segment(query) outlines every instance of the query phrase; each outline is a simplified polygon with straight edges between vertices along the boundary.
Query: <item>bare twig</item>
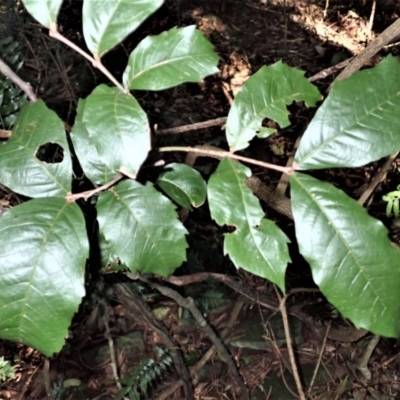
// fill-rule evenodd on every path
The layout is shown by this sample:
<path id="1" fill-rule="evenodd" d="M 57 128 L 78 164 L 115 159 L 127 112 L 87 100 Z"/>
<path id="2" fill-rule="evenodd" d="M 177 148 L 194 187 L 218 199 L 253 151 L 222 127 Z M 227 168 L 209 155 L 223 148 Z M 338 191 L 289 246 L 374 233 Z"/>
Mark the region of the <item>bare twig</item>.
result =
<path id="1" fill-rule="evenodd" d="M 357 368 L 361 373 L 365 379 L 367 381 L 371 380 L 371 373 L 369 369 L 368 368 L 368 363 L 374 350 L 376 347 L 380 339 L 380 336 L 376 335 L 374 335 L 372 339 L 370 341 L 362 357 L 357 364 Z"/>
<path id="2" fill-rule="evenodd" d="M 276 292 L 280 302 L 279 308 L 281 312 L 287 346 L 290 361 L 292 369 L 293 376 L 295 381 L 300 400 L 306 400 L 303 388 L 301 382 L 297 366 L 294 354 L 293 349 L 290 331 L 287 313 L 285 304 L 287 298 L 290 294 L 286 295 L 282 298 L 279 293 L 278 289 L 275 287 Z"/>
<path id="3" fill-rule="evenodd" d="M 28 97 L 32 102 L 36 102 L 37 98 L 30 84 L 24 81 L 0 58 L 0 72 L 7 77 L 16 85 L 25 92 Z"/>
<path id="4" fill-rule="evenodd" d="M 259 161 L 249 158 L 237 155 L 227 151 L 221 150 L 214 150 L 213 148 L 206 146 L 187 147 L 173 146 L 168 147 L 162 147 L 157 150 L 160 152 L 169 152 L 176 151 L 197 153 L 201 156 L 206 156 L 220 159 L 224 157 L 242 161 L 250 164 L 257 165 L 262 167 L 267 168 L 286 173 L 290 175 L 294 171 L 293 168 L 284 167 L 273 164 L 263 162 Z"/>
<path id="5" fill-rule="evenodd" d="M 222 118 L 218 118 L 202 122 L 195 123 L 167 129 L 159 129 L 161 130 L 156 129 L 156 134 L 159 135 L 177 134 L 192 131 L 203 129 L 214 126 L 224 125 L 226 121 L 227 117 L 220 117 Z"/>
<path id="6" fill-rule="evenodd" d="M 45 357 L 44 362 L 43 370 L 44 378 L 44 384 L 46 392 L 47 399 L 52 400 L 53 398 L 52 392 L 51 389 L 50 376 L 49 372 L 50 368 L 50 362 L 48 357 Z"/>
<path id="7" fill-rule="evenodd" d="M 142 317 L 151 328 L 161 339 L 170 351 L 171 356 L 178 374 L 182 377 L 185 394 L 185 399 L 194 400 L 194 395 L 189 373 L 185 365 L 180 352 L 175 344 L 170 337 L 164 325 L 155 318 L 151 310 L 138 294 L 134 291 L 130 289 L 128 285 L 123 283 L 114 284 L 115 293 L 120 297 L 122 302 L 128 307 L 126 308 L 133 310 Z M 135 280 L 139 278 L 139 274 L 126 273 L 127 276 Z"/>
<path id="8" fill-rule="evenodd" d="M 373 0 L 370 17 L 369 20 L 367 31 L 367 39 L 370 39 L 372 30 L 376 8 L 376 0 Z"/>
<path id="9" fill-rule="evenodd" d="M 385 30 L 374 40 L 359 54 L 355 57 L 351 63 L 338 75 L 335 81 L 341 80 L 346 78 L 356 71 L 358 71 L 365 63 L 367 61 L 382 49 L 386 45 L 396 38 L 400 33 L 400 18 L 399 18 L 393 23 Z"/>
<path id="10" fill-rule="evenodd" d="M 105 336 L 108 342 L 110 354 L 111 361 L 111 365 L 114 379 L 119 390 L 121 390 L 122 386 L 118 375 L 117 364 L 115 355 L 115 351 L 113 339 L 110 332 L 108 321 L 108 317 L 107 314 L 104 318 L 105 332 Z"/>
<path id="11" fill-rule="evenodd" d="M 82 198 L 82 199 L 86 200 L 96 194 L 106 190 L 113 186 L 123 178 L 123 175 L 119 175 L 111 181 L 101 186 L 91 190 L 79 193 L 73 194 L 67 194 L 66 198 L 68 202 L 72 202 Z"/>
<path id="12" fill-rule="evenodd" d="M 55 39 L 60 41 L 68 46 L 74 50 L 92 63 L 94 67 L 100 70 L 104 75 L 108 77 L 113 84 L 124 92 L 129 94 L 129 90 L 124 88 L 109 71 L 105 68 L 101 62 L 100 58 L 97 56 L 93 57 L 80 48 L 68 39 L 58 32 L 56 24 L 52 24 L 49 31 L 49 35 Z"/>
<path id="13" fill-rule="evenodd" d="M 359 204 L 363 205 L 370 196 L 374 191 L 380 182 L 382 182 L 388 172 L 392 166 L 393 163 L 397 156 L 398 156 L 399 152 L 396 152 L 398 153 L 392 155 L 387 159 L 385 163 L 375 175 L 374 177 L 367 187 L 363 192 L 359 198 L 358 201 Z"/>
<path id="14" fill-rule="evenodd" d="M 306 395 L 307 399 L 309 397 L 316 378 L 322 359 L 323 353 L 325 349 L 327 339 L 329 335 L 329 333 L 331 326 L 331 322 L 330 320 L 327 326 L 327 327 L 322 345 L 320 351 L 317 363 L 315 367 L 313 375 L 307 391 Z"/>
<path id="15" fill-rule="evenodd" d="M 236 322 L 239 314 L 245 302 L 245 298 L 241 295 L 236 302 L 231 314 L 231 316 L 226 326 L 221 334 L 221 338 L 224 339 L 230 331 L 233 326 Z M 196 364 L 194 367 L 190 368 L 190 374 L 193 378 L 197 372 L 209 361 L 216 351 L 216 347 L 213 345 L 203 356 Z M 183 384 L 183 380 L 179 380 L 172 385 L 170 387 L 157 397 L 153 400 L 165 400 L 177 390 Z"/>
<path id="16" fill-rule="evenodd" d="M 192 298 L 184 298 L 177 292 L 169 288 L 149 280 L 142 276 L 138 278 L 147 283 L 159 291 L 163 295 L 172 299 L 180 306 L 189 310 L 197 322 L 213 343 L 217 350 L 222 360 L 226 362 L 233 377 L 236 383 L 240 388 L 243 400 L 250 400 L 249 394 L 245 385 L 231 357 L 220 339 L 206 321 L 196 306 Z"/>

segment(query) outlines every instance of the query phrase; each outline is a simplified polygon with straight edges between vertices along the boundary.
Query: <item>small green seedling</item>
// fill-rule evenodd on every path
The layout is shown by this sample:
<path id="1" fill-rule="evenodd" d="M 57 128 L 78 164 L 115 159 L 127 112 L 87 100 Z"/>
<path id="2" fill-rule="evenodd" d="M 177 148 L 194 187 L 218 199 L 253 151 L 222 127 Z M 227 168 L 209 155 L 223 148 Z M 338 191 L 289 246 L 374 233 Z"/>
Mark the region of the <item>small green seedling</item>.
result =
<path id="1" fill-rule="evenodd" d="M 10 378 L 14 378 L 15 374 L 14 368 L 11 366 L 9 361 L 4 360 L 4 357 L 0 357 L 0 382 L 6 381 L 6 380 Z"/>
<path id="2" fill-rule="evenodd" d="M 397 190 L 390 192 L 381 198 L 385 201 L 388 202 L 386 209 L 386 214 L 389 218 L 391 215 L 393 210 L 394 217 L 398 217 L 399 215 L 399 211 L 400 191 L 400 185 L 397 185 Z"/>

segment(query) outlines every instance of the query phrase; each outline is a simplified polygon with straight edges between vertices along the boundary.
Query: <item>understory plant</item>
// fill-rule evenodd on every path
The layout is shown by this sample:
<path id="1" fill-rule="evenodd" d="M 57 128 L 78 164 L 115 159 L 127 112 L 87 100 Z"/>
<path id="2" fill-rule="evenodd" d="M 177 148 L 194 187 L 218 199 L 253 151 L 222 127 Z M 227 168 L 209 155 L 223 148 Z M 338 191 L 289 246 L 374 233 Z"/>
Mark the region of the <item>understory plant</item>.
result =
<path id="1" fill-rule="evenodd" d="M 71 145 L 87 180 L 92 183 L 94 189 L 72 194 L 73 175 L 71 152 L 63 121 L 40 100 L 28 102 L 22 107 L 10 138 L 0 146 L 0 184 L 30 199 L 10 209 L 0 219 L 0 337 L 30 345 L 48 357 L 62 348 L 71 320 L 85 293 L 84 274 L 90 248 L 84 213 L 76 202 L 81 199 L 96 210 L 99 229 L 98 240 L 103 270 L 127 270 L 169 276 L 186 260 L 187 230 L 177 217 L 176 204 L 188 209 L 202 206 L 207 198 L 211 215 L 218 225 L 230 227 L 224 238 L 224 252 L 236 266 L 272 282 L 285 292 L 285 273 L 289 261 L 288 238 L 278 226 L 264 214 L 258 199 L 245 184 L 253 172 L 244 162 L 281 171 L 290 175 L 290 196 L 299 250 L 310 265 L 315 283 L 332 304 L 357 326 L 387 337 L 398 337 L 400 333 L 400 304 L 396 299 L 400 290 L 400 250 L 389 240 L 385 226 L 340 189 L 305 172 L 319 169 L 358 167 L 400 151 L 400 62 L 390 55 L 374 68 L 356 73 L 350 78 L 336 83 L 308 126 L 297 149 L 292 167 L 281 167 L 238 156 L 237 152 L 247 148 L 254 137 L 265 138 L 276 131 L 261 125 L 265 118 L 275 121 L 281 129 L 290 125 L 287 104 L 303 102 L 310 107 L 322 99 L 318 89 L 304 78 L 304 72 L 281 63 L 263 67 L 247 80 L 233 101 L 226 122 L 227 151 L 204 148 L 174 147 L 151 149 L 149 119 L 131 91 L 159 91 L 187 82 L 198 82 L 217 72 L 218 57 L 211 44 L 195 26 L 177 28 L 143 39 L 130 55 L 120 83 L 101 63 L 102 57 L 120 43 L 162 4 L 164 0 L 83 1 L 83 34 L 90 56 L 57 31 L 57 16 L 63 0 L 22 0 L 29 13 L 50 32 L 50 36 L 65 43 L 88 59 L 108 77 L 114 86 L 98 85 L 86 99 L 79 99 L 76 119 L 70 133 Z M 206 183 L 198 170 L 184 164 L 174 163 L 161 168 L 157 182 L 142 184 L 135 179 L 150 150 L 191 152 L 222 159 Z M 52 147 L 58 156 L 52 160 L 42 155 Z"/>

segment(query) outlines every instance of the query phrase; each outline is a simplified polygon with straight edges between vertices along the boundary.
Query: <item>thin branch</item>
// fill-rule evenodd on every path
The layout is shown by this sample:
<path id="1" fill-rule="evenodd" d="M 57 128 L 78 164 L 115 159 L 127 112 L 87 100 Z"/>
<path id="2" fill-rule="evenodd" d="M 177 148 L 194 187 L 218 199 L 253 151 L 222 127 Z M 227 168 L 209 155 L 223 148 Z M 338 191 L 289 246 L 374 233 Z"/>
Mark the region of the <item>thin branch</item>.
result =
<path id="1" fill-rule="evenodd" d="M 241 295 L 236 302 L 228 322 L 226 326 L 223 330 L 220 337 L 224 340 L 225 338 L 231 330 L 231 329 L 237 321 L 240 311 L 245 303 L 245 298 Z M 195 365 L 194 367 L 190 368 L 190 374 L 192 377 L 209 361 L 216 351 L 216 347 L 213 345 L 203 356 Z M 177 390 L 183 383 L 182 379 L 173 384 L 157 397 L 153 400 L 165 400 Z"/>
<path id="2" fill-rule="evenodd" d="M 215 158 L 219 159 L 224 158 L 228 158 L 245 162 L 250 164 L 257 165 L 262 167 L 271 169 L 285 173 L 289 175 L 294 171 L 293 167 L 284 167 L 273 164 L 263 162 L 249 158 L 237 155 L 227 151 L 221 150 L 217 150 L 211 149 L 205 146 L 188 147 L 171 146 L 169 147 L 162 147 L 157 150 L 160 152 L 170 152 L 174 151 L 191 152 L 199 154 L 201 156 L 206 156 Z"/>
<path id="3" fill-rule="evenodd" d="M 285 307 L 286 300 L 290 294 L 286 295 L 282 299 L 279 293 L 278 289 L 275 288 L 278 297 L 280 301 L 279 309 L 281 311 L 284 329 L 287 346 L 288 352 L 293 374 L 300 400 L 306 400 L 306 399 L 301 382 L 294 354 L 293 349 L 290 331 L 287 313 L 286 306 Z"/>
<path id="4" fill-rule="evenodd" d="M 104 318 L 105 330 L 106 330 L 105 335 L 109 345 L 110 356 L 111 360 L 111 365 L 114 379 L 119 390 L 121 390 L 122 386 L 118 375 L 117 364 L 116 360 L 115 353 L 114 343 L 111 335 L 107 318 L 108 318 L 107 314 Z"/>
<path id="5" fill-rule="evenodd" d="M 242 399 L 246 400 L 250 400 L 248 391 L 232 359 L 221 340 L 214 331 L 208 324 L 196 306 L 192 298 L 184 298 L 177 292 L 172 289 L 148 280 L 140 274 L 139 279 L 147 283 L 159 291 L 163 295 L 172 299 L 180 306 L 189 310 L 197 322 L 213 343 L 217 350 L 222 360 L 226 362 L 233 377 L 236 383 L 240 388 L 242 395 Z"/>
<path id="6" fill-rule="evenodd" d="M 92 63 L 94 67 L 100 70 L 103 74 L 109 78 L 112 83 L 125 93 L 129 93 L 129 90 L 124 88 L 109 71 L 105 68 L 101 62 L 100 58 L 91 56 L 76 45 L 68 39 L 58 32 L 56 24 L 55 24 L 50 27 L 49 35 L 55 39 L 65 44 L 80 54 L 85 58 Z"/>
<path id="7" fill-rule="evenodd" d="M 37 102 L 37 97 L 33 91 L 33 90 L 30 84 L 24 81 L 0 58 L 0 72 L 7 77 L 16 85 L 27 94 L 28 98 L 33 102 Z"/>
<path id="8" fill-rule="evenodd" d="M 385 177 L 387 173 L 390 169 L 399 152 L 398 152 L 388 157 L 388 158 L 384 164 L 380 169 L 375 175 L 374 177 L 367 187 L 360 196 L 358 200 L 359 205 L 360 203 L 362 206 L 374 191 L 378 185 Z"/>
<path id="9" fill-rule="evenodd" d="M 125 176 L 121 175 L 119 175 L 111 181 L 101 186 L 91 190 L 79 193 L 71 194 L 67 194 L 66 198 L 68 202 L 72 202 L 82 198 L 82 199 L 86 200 L 96 194 L 106 190 L 113 186 L 114 185 L 121 180 Z"/>
<path id="10" fill-rule="evenodd" d="M 155 132 L 156 134 L 157 135 L 161 135 L 176 134 L 203 129 L 214 126 L 224 125 L 227 119 L 226 117 L 220 117 L 222 118 L 217 118 L 210 120 L 205 121 L 176 127 L 158 130 L 157 128 Z"/>
<path id="11" fill-rule="evenodd" d="M 331 322 L 330 320 L 327 326 L 327 327 L 322 345 L 320 351 L 317 363 L 315 367 L 313 375 L 309 386 L 306 394 L 307 398 L 309 397 L 317 375 L 322 359 L 323 353 L 325 349 L 326 343 L 329 333 L 331 326 Z"/>

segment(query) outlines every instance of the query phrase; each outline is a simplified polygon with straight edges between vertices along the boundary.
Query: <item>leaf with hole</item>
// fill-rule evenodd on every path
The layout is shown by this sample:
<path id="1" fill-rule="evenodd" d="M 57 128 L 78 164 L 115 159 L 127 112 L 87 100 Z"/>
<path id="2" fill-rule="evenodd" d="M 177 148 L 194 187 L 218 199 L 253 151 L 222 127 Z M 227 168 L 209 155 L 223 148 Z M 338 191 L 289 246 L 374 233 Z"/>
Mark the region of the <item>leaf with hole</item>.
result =
<path id="1" fill-rule="evenodd" d="M 276 130 L 262 128 L 263 119 L 268 118 L 277 122 L 282 129 L 290 125 L 288 117 L 289 113 L 286 106 L 295 101 L 304 101 L 309 108 L 322 98 L 317 88 L 304 78 L 304 72 L 286 65 L 280 61 L 270 66 L 261 68 L 244 83 L 234 100 L 228 115 L 226 125 L 226 134 L 231 153 L 248 147 L 250 141 L 256 134 L 261 133 L 260 137 L 266 137 L 267 133 L 272 134 Z"/>
<path id="2" fill-rule="evenodd" d="M 107 243 L 100 243 L 101 248 L 108 250 L 109 254 L 102 254 L 102 258 L 125 266 L 133 272 L 151 273 L 168 276 L 186 260 L 186 253 L 187 243 L 185 238 L 186 230 L 178 220 L 174 205 L 157 191 L 151 184 L 144 186 L 137 182 L 127 180 L 118 184 L 110 190 L 100 194 L 97 204 L 98 218 L 100 229 L 100 239 Z"/>
<path id="3" fill-rule="evenodd" d="M 5 213 L 0 219 L 0 234 L 2 238 L 0 249 L 0 338 L 21 342 L 37 349 L 47 356 L 60 351 L 68 334 L 68 328 L 85 292 L 84 287 L 84 270 L 89 251 L 85 222 L 80 208 L 74 203 L 69 203 L 63 198 L 46 198 L 31 200 L 15 207 Z"/>
<path id="4" fill-rule="evenodd" d="M 363 207 L 340 190 L 330 184 L 300 173 L 296 173 L 290 176 L 292 206 L 295 223 L 296 235 L 301 253 L 310 264 L 314 280 L 328 300 L 333 305 L 358 328 L 364 328 L 376 334 L 391 337 L 398 337 L 400 333 L 400 303 L 394 300 L 400 291 L 400 249 L 389 241 L 387 230 L 382 222 L 370 216 Z"/>
<path id="5" fill-rule="evenodd" d="M 190 26 L 183 28 L 173 28 L 156 36 L 149 36 L 140 42 L 131 54 L 123 76 L 124 85 L 130 89 L 141 90 L 163 90 L 187 82 L 199 82 L 204 78 L 219 71 L 217 67 L 218 57 L 213 50 L 213 46 L 195 26 Z"/>
<path id="6" fill-rule="evenodd" d="M 190 209 L 192 206 L 197 208 L 204 204 L 207 193 L 207 187 L 205 182 L 199 172 L 185 164 L 171 163 L 165 167 L 165 171 L 161 173 L 157 181 L 157 183 L 166 194 L 173 199 L 176 203 L 185 208 Z"/>
<path id="7" fill-rule="evenodd" d="M 285 272 L 290 258 L 287 245 L 289 239 L 271 220 L 267 220 L 257 198 L 245 184 L 246 177 L 251 176 L 251 170 L 241 164 L 229 159 L 223 159 L 217 169 L 211 176 L 208 183 L 208 199 L 212 218 L 221 226 L 227 225 L 230 229 L 235 228 L 234 232 L 225 234 L 224 251 L 231 259 L 237 268 L 242 268 L 249 272 L 267 279 L 279 286 L 281 290 L 285 293 Z"/>
<path id="8" fill-rule="evenodd" d="M 400 150 L 400 81 L 398 77 L 400 73 L 400 60 L 396 57 L 388 56 L 379 65 L 374 68 L 357 72 L 347 79 L 335 83 L 332 88 L 327 98 L 317 112 L 304 134 L 295 156 L 295 161 L 299 170 L 306 170 L 339 167 L 358 167 L 392 154 Z"/>
<path id="9" fill-rule="evenodd" d="M 27 103 L 22 107 L 10 139 L 0 144 L 0 183 L 20 194 L 34 198 L 43 197 L 62 196 L 71 191 L 72 171 L 71 157 L 63 124 L 59 117 L 40 100 L 34 103 Z"/>
<path id="10" fill-rule="evenodd" d="M 163 4 L 163 0 L 131 0 L 127 1 L 115 0 L 100 1 L 94 0 L 85 0 L 83 4 L 83 31 L 86 44 L 90 51 L 96 56 L 100 58 L 107 52 L 123 41 L 128 35 L 136 30 L 140 25 L 144 21 Z"/>

